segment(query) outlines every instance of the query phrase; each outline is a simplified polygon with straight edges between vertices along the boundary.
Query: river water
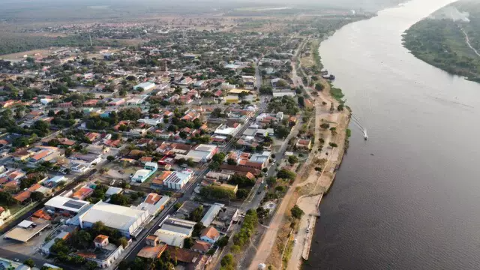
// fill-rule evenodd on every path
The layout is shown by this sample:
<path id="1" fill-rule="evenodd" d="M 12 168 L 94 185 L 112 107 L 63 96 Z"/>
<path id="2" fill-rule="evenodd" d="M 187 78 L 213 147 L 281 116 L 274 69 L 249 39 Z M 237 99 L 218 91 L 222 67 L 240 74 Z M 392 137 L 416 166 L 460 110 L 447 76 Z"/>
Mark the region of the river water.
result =
<path id="1" fill-rule="evenodd" d="M 360 129 L 353 124 L 349 150 L 330 192 L 324 199 L 321 206 L 322 217 L 317 224 L 309 262 L 304 269 L 480 269 L 480 124 L 480 85 L 446 73 L 415 58 L 401 45 L 401 34 L 410 26 L 453 0 L 413 0 L 404 6 L 381 11 L 378 17 L 345 26 L 321 45 L 320 52 L 325 67 L 336 76 L 335 85 L 343 89 L 349 105 L 356 116 L 368 130 L 369 140 L 365 142 Z"/>

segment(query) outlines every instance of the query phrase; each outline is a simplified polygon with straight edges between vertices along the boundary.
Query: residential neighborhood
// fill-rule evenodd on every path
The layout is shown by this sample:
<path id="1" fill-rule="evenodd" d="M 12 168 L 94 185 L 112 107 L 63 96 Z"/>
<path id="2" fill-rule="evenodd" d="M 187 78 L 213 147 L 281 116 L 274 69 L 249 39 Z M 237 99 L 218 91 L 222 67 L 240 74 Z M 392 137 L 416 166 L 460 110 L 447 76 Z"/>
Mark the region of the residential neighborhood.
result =
<path id="1" fill-rule="evenodd" d="M 139 269 L 149 261 L 170 264 L 183 265 L 184 269 L 213 269 L 220 263 L 225 247 L 230 245 L 255 208 L 273 204 L 285 194 L 286 187 L 266 179 L 281 177 L 291 180 L 299 161 L 306 160 L 314 136 L 304 122 L 310 120 L 301 113 L 307 107 L 296 98 L 305 91 L 292 80 L 292 56 L 302 40 L 287 33 L 265 33 L 231 34 L 190 30 L 180 38 L 176 29 L 143 45 L 119 48 L 99 47 L 65 47 L 56 49 L 51 53 L 17 61 L 1 60 L 0 77 L 1 108 L 0 129 L 0 206 L 3 234 L 0 255 L 14 261 L 24 257 L 63 268 Z"/>

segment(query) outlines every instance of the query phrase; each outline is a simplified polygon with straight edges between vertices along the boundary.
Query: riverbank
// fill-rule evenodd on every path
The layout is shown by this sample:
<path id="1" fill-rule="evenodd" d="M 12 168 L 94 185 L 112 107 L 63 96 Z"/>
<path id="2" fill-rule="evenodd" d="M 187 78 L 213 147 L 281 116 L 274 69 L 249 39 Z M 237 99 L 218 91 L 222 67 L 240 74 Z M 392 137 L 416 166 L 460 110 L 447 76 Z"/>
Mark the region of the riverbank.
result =
<path id="1" fill-rule="evenodd" d="M 343 108 L 343 102 L 335 98 L 331 91 L 330 84 L 318 75 L 311 80 L 312 73 L 302 69 L 302 62 L 311 63 L 312 60 L 301 59 L 300 52 L 305 46 L 308 38 L 299 47 L 296 54 L 296 63 L 292 72 L 294 85 L 303 87 L 305 94 L 312 103 L 315 113 L 312 128 L 314 135 L 314 142 L 307 161 L 303 164 L 294 182 L 279 206 L 258 247 L 258 251 L 249 268 L 252 270 L 257 269 L 260 263 L 264 263 L 272 269 L 299 269 L 303 258 L 308 258 L 312 238 L 319 205 L 323 196 L 331 186 L 335 178 L 336 171 L 342 160 L 347 145 L 347 130 L 350 118 L 350 111 Z M 305 214 L 298 221 L 291 216 L 291 210 L 296 204 Z M 308 76 L 308 85 L 323 84 L 323 90 L 319 91 L 309 86 L 305 86 L 299 74 Z M 308 56 L 313 58 L 315 54 L 312 53 Z M 320 61 L 319 57 L 312 61 Z M 311 50 L 317 50 L 313 46 Z"/>
<path id="2" fill-rule="evenodd" d="M 468 1 L 460 1 L 442 8 L 433 13 L 429 17 L 418 22 L 409 28 L 403 36 L 404 46 L 416 57 L 451 74 L 456 75 L 463 76 L 472 81 L 480 82 L 480 56 L 478 52 L 480 48 L 480 3 L 476 3 Z"/>

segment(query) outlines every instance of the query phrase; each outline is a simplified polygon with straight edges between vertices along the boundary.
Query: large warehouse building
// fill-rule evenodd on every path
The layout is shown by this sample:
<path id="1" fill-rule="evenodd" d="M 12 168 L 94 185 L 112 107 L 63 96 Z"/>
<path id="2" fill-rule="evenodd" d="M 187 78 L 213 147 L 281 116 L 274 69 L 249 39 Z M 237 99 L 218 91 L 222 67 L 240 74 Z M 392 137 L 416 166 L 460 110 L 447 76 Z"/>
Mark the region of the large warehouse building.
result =
<path id="1" fill-rule="evenodd" d="M 125 237 L 135 237 L 140 233 L 143 224 L 147 219 L 149 215 L 147 211 L 111 204 L 100 201 L 79 217 L 81 228 L 88 228 L 93 226 L 96 222 L 101 221 L 108 227 L 119 230 Z"/>

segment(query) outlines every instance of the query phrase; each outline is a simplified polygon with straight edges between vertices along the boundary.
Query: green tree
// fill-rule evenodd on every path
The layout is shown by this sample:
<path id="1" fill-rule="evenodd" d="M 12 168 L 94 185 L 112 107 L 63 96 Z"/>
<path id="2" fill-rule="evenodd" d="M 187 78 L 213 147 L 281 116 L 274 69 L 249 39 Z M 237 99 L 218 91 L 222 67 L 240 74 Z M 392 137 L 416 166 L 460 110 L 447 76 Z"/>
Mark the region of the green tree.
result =
<path id="1" fill-rule="evenodd" d="M 292 180 L 294 180 L 296 176 L 296 174 L 290 171 L 285 169 L 281 169 L 277 174 L 277 178 Z"/>
<path id="2" fill-rule="evenodd" d="M 305 212 L 296 205 L 291 209 L 291 212 L 292 216 L 296 219 L 300 219 L 303 215 L 304 213 Z"/>
<path id="3" fill-rule="evenodd" d="M 190 237 L 184 239 L 184 243 L 183 248 L 188 249 L 190 249 L 194 244 L 194 242 L 192 238 Z"/>
<path id="4" fill-rule="evenodd" d="M 288 157 L 288 162 L 293 165 L 294 164 L 298 162 L 298 157 L 294 155 L 292 155 Z"/>
<path id="5" fill-rule="evenodd" d="M 35 266 L 35 262 L 30 258 L 26 260 L 25 260 L 23 264 L 28 266 L 32 268 Z"/>
<path id="6" fill-rule="evenodd" d="M 111 162 L 115 160 L 115 157 L 110 155 L 108 157 L 107 155 L 107 159 L 110 163 Z"/>

